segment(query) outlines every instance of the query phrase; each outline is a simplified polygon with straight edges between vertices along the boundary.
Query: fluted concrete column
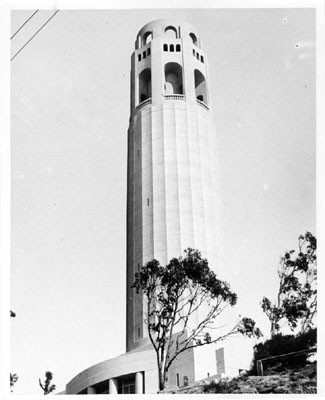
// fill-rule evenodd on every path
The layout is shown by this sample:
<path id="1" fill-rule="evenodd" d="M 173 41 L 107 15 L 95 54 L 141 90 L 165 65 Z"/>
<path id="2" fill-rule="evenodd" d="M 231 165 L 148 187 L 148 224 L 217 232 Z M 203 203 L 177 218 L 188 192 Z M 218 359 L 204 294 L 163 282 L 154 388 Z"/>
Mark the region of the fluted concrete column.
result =
<path id="1" fill-rule="evenodd" d="M 91 386 L 87 388 L 87 394 L 96 394 L 96 389 L 92 386 Z"/>
<path id="2" fill-rule="evenodd" d="M 143 394 L 143 372 L 137 372 L 135 375 L 135 394 Z"/>
<path id="3" fill-rule="evenodd" d="M 109 379 L 109 394 L 117 394 L 118 392 L 118 386 L 117 379 L 111 378 L 113 379 Z"/>

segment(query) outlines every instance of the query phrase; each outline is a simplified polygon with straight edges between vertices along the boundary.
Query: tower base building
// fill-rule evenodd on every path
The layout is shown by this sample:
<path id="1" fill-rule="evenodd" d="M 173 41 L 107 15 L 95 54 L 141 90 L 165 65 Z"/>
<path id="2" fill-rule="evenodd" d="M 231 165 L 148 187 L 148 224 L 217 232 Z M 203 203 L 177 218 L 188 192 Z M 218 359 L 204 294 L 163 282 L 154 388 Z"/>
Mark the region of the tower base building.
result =
<path id="1" fill-rule="evenodd" d="M 220 212 L 216 133 L 213 122 L 208 85 L 207 57 L 202 48 L 201 40 L 195 28 L 190 24 L 173 20 L 157 20 L 146 25 L 138 32 L 131 60 L 131 81 L 130 124 L 128 134 L 127 236 L 127 309 L 126 354 L 97 364 L 83 371 L 71 380 L 66 387 L 66 394 L 125 393 L 157 393 L 159 387 L 156 355 L 149 340 L 144 317 L 145 309 L 144 298 L 132 288 L 135 274 L 148 261 L 156 259 L 164 266 L 171 258 L 180 256 L 187 247 L 198 249 L 208 259 L 210 268 L 216 271 L 221 238 L 220 231 Z M 173 387 L 185 386 L 217 374 L 216 346 L 209 345 L 187 350 L 176 359 L 169 371 L 168 386 Z M 198 312 L 197 323 L 201 319 Z"/>
<path id="2" fill-rule="evenodd" d="M 128 352 L 117 357 L 103 361 L 88 368 L 81 372 L 70 381 L 66 386 L 65 392 L 61 394 L 156 394 L 159 388 L 158 371 L 155 351 L 153 349 L 152 345 L 149 340 L 136 350 Z M 203 358 L 201 354 L 192 349 L 185 352 L 178 357 L 172 365 L 169 371 L 167 389 L 175 389 L 185 387 L 191 385 L 195 382 L 203 380 L 219 379 L 227 374 L 224 365 L 223 352 L 218 351 L 212 346 L 205 346 L 209 349 L 210 359 L 210 369 L 206 362 L 206 358 Z"/>

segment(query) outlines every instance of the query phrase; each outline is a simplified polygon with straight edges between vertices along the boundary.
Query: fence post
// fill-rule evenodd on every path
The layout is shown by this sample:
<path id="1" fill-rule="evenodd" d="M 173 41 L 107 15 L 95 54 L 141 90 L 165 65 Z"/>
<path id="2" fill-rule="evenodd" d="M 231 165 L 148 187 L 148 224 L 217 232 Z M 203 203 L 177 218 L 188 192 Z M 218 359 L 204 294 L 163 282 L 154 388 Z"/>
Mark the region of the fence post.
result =
<path id="1" fill-rule="evenodd" d="M 256 364 L 257 368 L 257 373 L 259 376 L 263 376 L 263 367 L 262 360 L 258 360 Z"/>

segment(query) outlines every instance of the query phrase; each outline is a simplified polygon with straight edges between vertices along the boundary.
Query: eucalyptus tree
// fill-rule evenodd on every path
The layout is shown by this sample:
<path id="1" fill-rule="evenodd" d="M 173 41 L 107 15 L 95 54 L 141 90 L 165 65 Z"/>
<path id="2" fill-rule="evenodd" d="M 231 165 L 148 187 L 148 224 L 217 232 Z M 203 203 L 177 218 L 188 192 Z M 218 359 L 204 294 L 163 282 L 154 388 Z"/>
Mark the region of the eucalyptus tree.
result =
<path id="1" fill-rule="evenodd" d="M 156 353 L 159 376 L 159 389 L 163 390 L 166 385 L 169 368 L 179 355 L 189 349 L 215 343 L 233 335 L 240 334 L 250 337 L 261 337 L 261 331 L 255 326 L 255 322 L 250 318 L 241 318 L 225 332 L 213 337 L 212 330 L 215 320 L 224 310 L 228 306 L 234 306 L 237 301 L 237 295 L 231 291 L 229 284 L 218 279 L 215 273 L 209 268 L 208 261 L 202 257 L 199 251 L 190 248 L 184 251 L 184 255 L 173 259 L 164 267 L 155 259 L 148 262 L 135 275 L 134 288 L 144 296 L 146 300 L 145 321 L 151 343 Z M 193 315 L 199 316 L 199 322 L 193 325 Z"/>

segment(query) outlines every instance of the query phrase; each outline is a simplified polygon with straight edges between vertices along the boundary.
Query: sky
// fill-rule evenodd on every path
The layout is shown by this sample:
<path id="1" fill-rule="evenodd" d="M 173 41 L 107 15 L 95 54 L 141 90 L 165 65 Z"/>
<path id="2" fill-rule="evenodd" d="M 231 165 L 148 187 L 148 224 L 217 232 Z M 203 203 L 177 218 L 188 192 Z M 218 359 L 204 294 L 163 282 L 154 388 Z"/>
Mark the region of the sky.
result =
<path id="1" fill-rule="evenodd" d="M 148 22 L 162 18 L 184 19 L 193 24 L 200 34 L 209 65 L 208 83 L 217 135 L 224 238 L 219 270 L 220 278 L 228 281 L 238 296 L 237 308 L 229 314 L 231 319 L 239 314 L 251 316 L 267 337 L 270 326 L 259 305 L 264 295 L 273 299 L 277 289 L 277 269 L 280 256 L 288 249 L 296 249 L 299 235 L 308 231 L 316 234 L 316 199 L 315 44 L 315 13 L 313 9 L 211 9 L 61 10 L 27 46 L 11 62 L 11 290 L 10 307 L 18 314 L 11 322 L 11 371 L 20 376 L 13 394 L 42 394 L 37 382 L 47 370 L 53 371 L 58 391 L 64 390 L 66 383 L 86 367 L 125 352 L 127 130 L 129 121 L 130 61 L 137 32 Z M 38 12 L 11 41 L 12 57 L 54 12 L 47 10 Z M 12 11 L 11 32 L 15 32 L 35 10 Z M 231 361 L 236 368 L 249 367 L 249 360 Z M 240 345 L 251 349 L 255 342 L 247 339 L 244 344 L 239 340 Z"/>

